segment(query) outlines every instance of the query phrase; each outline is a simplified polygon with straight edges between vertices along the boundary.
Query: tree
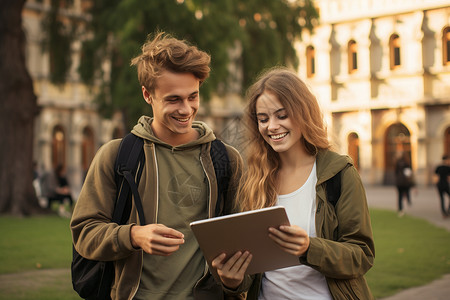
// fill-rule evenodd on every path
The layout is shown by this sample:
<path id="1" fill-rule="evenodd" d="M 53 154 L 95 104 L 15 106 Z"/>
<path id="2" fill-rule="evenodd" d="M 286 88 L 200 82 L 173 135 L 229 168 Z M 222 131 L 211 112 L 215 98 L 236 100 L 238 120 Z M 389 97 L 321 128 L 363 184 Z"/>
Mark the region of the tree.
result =
<path id="1" fill-rule="evenodd" d="M 129 126 L 135 123 L 136 119 L 143 113 L 149 113 L 150 108 L 142 99 L 135 70 L 129 64 L 131 59 L 139 53 L 140 47 L 145 41 L 148 34 L 158 29 L 165 31 L 194 44 L 212 55 L 212 70 L 211 75 L 202 88 L 202 99 L 207 101 L 212 94 L 223 96 L 227 94 L 229 79 L 236 74 L 229 74 L 229 51 L 238 45 L 243 49 L 237 62 L 242 72 L 242 89 L 238 92 L 243 93 L 256 76 L 265 68 L 277 65 L 288 65 L 297 68 L 298 62 L 293 42 L 300 38 L 303 29 L 311 30 L 318 16 L 312 0 L 176 0 L 154 1 L 129 0 L 125 1 L 115 0 L 97 0 L 93 2 L 89 12 L 92 18 L 87 25 L 87 30 L 76 37 L 83 40 L 82 57 L 79 71 L 84 81 L 89 84 L 99 84 L 99 78 L 102 86 L 98 99 L 99 108 L 107 116 L 118 110 L 123 112 Z M 104 76 L 101 63 L 109 59 L 112 63 L 111 73 Z M 56 27 L 57 18 L 53 18 L 54 22 L 48 22 L 47 32 L 54 36 L 50 41 L 58 37 L 51 29 Z M 53 7 L 58 8 L 59 0 L 52 0 Z M 64 30 L 68 37 L 74 30 Z M 63 37 L 59 35 L 59 40 L 64 41 Z M 50 50 L 55 47 L 49 44 Z M 65 77 L 56 76 L 60 79 Z"/>
<path id="2" fill-rule="evenodd" d="M 22 10 L 25 0 L 2 0 L 0 4 L 0 56 L 3 60 L 0 64 L 0 92 L 1 97 L 0 122 L 0 134 L 2 144 L 0 148 L 0 213 L 10 213 L 16 215 L 28 215 L 40 210 L 32 184 L 32 169 L 33 123 L 37 110 L 36 96 L 34 95 L 32 81 L 25 64 L 25 37 L 22 28 Z"/>
<path id="3" fill-rule="evenodd" d="M 90 18 L 68 22 L 60 12 L 59 8 L 70 6 L 74 0 L 51 0 L 51 9 L 42 25 L 47 37 L 44 42 L 44 48 L 51 54 L 50 79 L 56 84 L 64 84 L 71 64 L 70 46 L 74 38 L 83 41 L 82 56 L 79 72 L 84 81 L 89 84 L 102 86 L 98 99 L 99 109 L 107 115 L 119 110 L 129 120 L 128 125 L 134 124 L 140 114 L 149 113 L 149 106 L 142 100 L 135 70 L 129 66 L 130 60 L 139 53 L 139 48 L 147 38 L 147 34 L 160 29 L 194 44 L 212 55 L 212 75 L 202 87 L 202 99 L 207 101 L 212 94 L 226 95 L 232 75 L 229 70 L 230 59 L 229 51 L 238 45 L 241 49 L 239 61 L 233 61 L 243 70 L 241 94 L 263 68 L 275 65 L 288 65 L 296 67 L 298 63 L 294 43 L 304 28 L 311 30 L 318 16 L 311 0 L 164 0 L 158 1 L 124 0 L 91 0 Z M 2 96 L 0 114 L 0 132 L 3 144 L 0 148 L 0 213 L 12 213 L 18 215 L 29 215 L 39 210 L 32 184 L 32 170 L 33 122 L 38 110 L 31 78 L 26 68 L 24 51 L 26 42 L 22 27 L 22 10 L 26 0 L 2 0 L 0 4 L 0 53 L 2 60 L 0 67 L 0 92 Z M 101 66 L 104 61 L 111 61 L 111 70 L 104 74 Z"/>

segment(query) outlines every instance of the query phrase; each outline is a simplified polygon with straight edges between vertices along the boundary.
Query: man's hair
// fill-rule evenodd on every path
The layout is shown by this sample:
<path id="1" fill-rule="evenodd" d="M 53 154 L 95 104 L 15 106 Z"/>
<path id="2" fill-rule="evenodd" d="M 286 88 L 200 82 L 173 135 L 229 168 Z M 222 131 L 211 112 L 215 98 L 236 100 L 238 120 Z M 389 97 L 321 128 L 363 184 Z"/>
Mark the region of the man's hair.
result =
<path id="1" fill-rule="evenodd" d="M 154 93 L 157 78 L 165 71 L 170 71 L 176 73 L 192 73 L 202 84 L 209 75 L 210 69 L 209 65 L 211 60 L 210 55 L 185 41 L 177 39 L 163 32 L 156 32 L 153 40 L 149 34 L 147 42 L 142 47 L 142 53 L 131 60 L 131 65 L 136 65 L 140 85 L 145 87 L 149 93 Z"/>

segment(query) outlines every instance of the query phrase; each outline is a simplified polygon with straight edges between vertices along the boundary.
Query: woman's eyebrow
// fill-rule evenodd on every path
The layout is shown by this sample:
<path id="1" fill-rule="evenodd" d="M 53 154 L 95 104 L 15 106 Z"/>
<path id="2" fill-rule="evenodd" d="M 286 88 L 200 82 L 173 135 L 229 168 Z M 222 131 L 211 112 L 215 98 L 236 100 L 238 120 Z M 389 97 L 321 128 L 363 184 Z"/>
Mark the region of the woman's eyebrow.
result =
<path id="1" fill-rule="evenodd" d="M 271 114 L 276 114 L 278 113 L 286 110 L 285 108 L 282 108 L 278 109 Z M 264 115 L 264 116 L 269 114 L 265 113 L 256 113 L 256 116 Z"/>

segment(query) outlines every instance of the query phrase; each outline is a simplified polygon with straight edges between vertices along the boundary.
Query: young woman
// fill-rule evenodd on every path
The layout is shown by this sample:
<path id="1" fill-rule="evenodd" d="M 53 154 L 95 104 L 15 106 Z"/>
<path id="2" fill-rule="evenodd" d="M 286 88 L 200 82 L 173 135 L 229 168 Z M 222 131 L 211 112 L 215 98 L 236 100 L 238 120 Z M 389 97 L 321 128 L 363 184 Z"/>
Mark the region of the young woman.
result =
<path id="1" fill-rule="evenodd" d="M 363 275 L 372 267 L 374 259 L 374 246 L 370 220 L 364 188 L 350 158 L 331 151 L 321 111 L 316 99 L 294 72 L 283 68 L 276 68 L 264 73 L 248 91 L 247 124 L 250 143 L 247 148 L 247 172 L 236 199 L 240 199 L 241 210 L 250 210 L 279 205 L 286 208 L 291 225 L 278 228 L 270 228 L 268 234 L 285 251 L 297 256 L 301 265 L 272 271 L 257 275 L 246 299 L 373 299 Z M 220 260 L 225 257 L 219 257 L 213 262 L 225 286 L 236 288 L 240 282 L 251 257 L 249 253 L 238 253 L 225 263 Z M 326 200 L 326 181 L 335 176 L 341 176 L 341 194 L 335 206 Z"/>

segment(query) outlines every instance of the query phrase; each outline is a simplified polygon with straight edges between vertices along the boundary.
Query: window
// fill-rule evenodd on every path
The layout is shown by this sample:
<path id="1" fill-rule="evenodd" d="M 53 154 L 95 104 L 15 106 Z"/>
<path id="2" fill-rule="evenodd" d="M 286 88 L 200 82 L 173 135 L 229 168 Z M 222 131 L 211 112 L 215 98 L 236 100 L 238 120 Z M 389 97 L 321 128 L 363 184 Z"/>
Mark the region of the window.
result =
<path id="1" fill-rule="evenodd" d="M 396 123 L 387 128 L 385 135 L 385 139 L 384 143 L 385 149 L 384 157 L 385 161 L 385 173 L 384 184 L 395 184 L 395 167 L 396 161 L 399 155 L 405 152 L 411 162 L 411 135 L 409 130 L 404 124 L 400 123 Z"/>
<path id="2" fill-rule="evenodd" d="M 445 66 L 450 65 L 450 27 L 446 27 L 443 31 L 442 41 L 443 59 L 443 65 Z"/>
<path id="3" fill-rule="evenodd" d="M 353 132 L 349 134 L 347 138 L 348 142 L 348 154 L 352 159 L 355 167 L 358 171 L 360 167 L 359 159 L 360 161 L 359 154 L 359 137 L 357 133 Z"/>
<path id="4" fill-rule="evenodd" d="M 390 69 L 392 70 L 397 68 L 400 67 L 401 63 L 400 44 L 400 38 L 397 34 L 393 34 L 390 38 L 389 44 L 390 48 Z"/>
<path id="5" fill-rule="evenodd" d="M 447 155 L 450 155 L 450 127 L 448 127 L 445 132 L 444 141 L 444 151 L 443 153 Z"/>
<path id="6" fill-rule="evenodd" d="M 63 166 L 65 169 L 65 151 L 66 143 L 64 130 L 62 126 L 58 125 L 53 129 L 52 140 L 52 167 L 55 168 L 58 166 Z"/>
<path id="7" fill-rule="evenodd" d="M 86 174 L 95 153 L 95 148 L 94 135 L 92 130 L 90 127 L 86 127 L 83 131 L 82 143 L 81 145 L 82 167 L 83 171 Z"/>
<path id="8" fill-rule="evenodd" d="M 315 51 L 314 47 L 310 46 L 308 46 L 306 50 L 307 62 L 307 77 L 313 77 L 315 74 Z"/>
<path id="9" fill-rule="evenodd" d="M 123 138 L 125 134 L 124 133 L 122 129 L 117 127 L 113 129 L 112 138 L 114 139 Z"/>
<path id="10" fill-rule="evenodd" d="M 349 74 L 353 73 L 358 69 L 357 58 L 357 44 L 354 40 L 350 40 L 348 44 L 348 72 Z"/>

